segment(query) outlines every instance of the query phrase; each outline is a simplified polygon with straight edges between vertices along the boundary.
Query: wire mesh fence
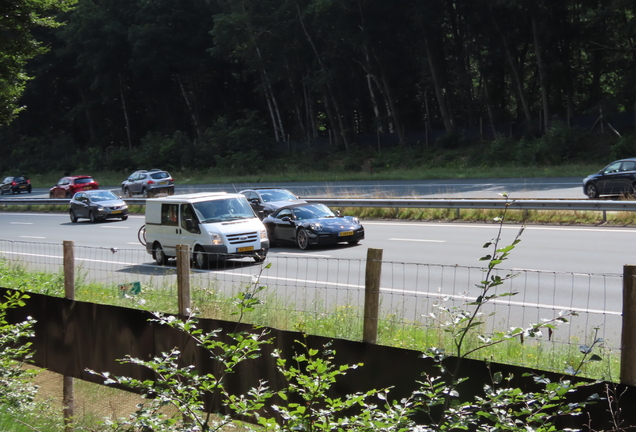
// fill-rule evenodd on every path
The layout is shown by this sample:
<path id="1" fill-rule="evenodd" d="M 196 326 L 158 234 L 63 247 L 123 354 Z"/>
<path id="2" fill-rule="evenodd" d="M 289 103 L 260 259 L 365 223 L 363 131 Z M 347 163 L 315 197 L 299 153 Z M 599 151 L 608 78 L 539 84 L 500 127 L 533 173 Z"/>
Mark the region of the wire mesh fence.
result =
<path id="1" fill-rule="evenodd" d="M 267 286 L 259 295 L 262 304 L 246 319 L 251 322 L 281 329 L 300 330 L 313 334 L 355 340 L 361 340 L 364 314 L 366 260 L 290 256 L 270 254 L 262 264 L 250 258 L 234 259 L 212 256 L 210 268 L 190 270 L 190 282 L 193 307 L 200 311 L 202 317 L 232 320 L 234 295 L 251 292 L 256 286 Z M 576 350 L 600 337 L 611 351 L 620 352 L 623 274 L 588 274 L 499 269 L 493 274 L 502 277 L 512 275 L 511 279 L 497 288 L 498 294 L 511 293 L 515 295 L 494 298 L 488 302 L 480 318 L 484 323 L 480 332 L 488 334 L 555 318 L 564 312 L 577 314 L 568 318 L 569 323 L 537 340 L 531 354 L 503 351 L 492 356 L 514 357 L 514 362 L 529 367 L 543 366 L 545 361 L 541 353 Z M 378 343 L 414 349 L 423 349 L 427 346 L 453 347 L 445 330 L 448 318 L 442 310 L 470 310 L 481 291 L 477 286 L 485 276 L 484 268 L 383 261 L 381 268 Z M 157 266 L 143 248 L 120 249 L 74 246 L 76 300 L 175 313 L 177 309 L 177 268 L 173 259 L 165 266 Z M 0 240 L 0 286 L 63 296 L 63 244 Z M 507 358 L 496 358 L 502 362 L 512 361 Z"/>

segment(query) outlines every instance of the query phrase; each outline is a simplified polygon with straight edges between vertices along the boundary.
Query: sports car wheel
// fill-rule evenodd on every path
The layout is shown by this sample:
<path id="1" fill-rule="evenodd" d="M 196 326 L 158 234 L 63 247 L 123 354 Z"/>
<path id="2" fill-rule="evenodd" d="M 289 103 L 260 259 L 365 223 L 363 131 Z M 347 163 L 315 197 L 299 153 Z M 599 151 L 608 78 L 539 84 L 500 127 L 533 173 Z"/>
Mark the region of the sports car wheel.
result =
<path id="1" fill-rule="evenodd" d="M 594 199 L 599 197 L 599 196 L 597 188 L 594 183 L 588 183 L 585 187 L 585 193 L 590 199 Z"/>
<path id="2" fill-rule="evenodd" d="M 70 210 L 69 213 L 71 222 L 74 223 L 76 223 L 78 220 L 78 218 L 73 210 Z"/>
<path id="3" fill-rule="evenodd" d="M 91 223 L 96 223 L 97 221 L 98 220 L 93 211 L 89 211 L 89 219 Z"/>
<path id="4" fill-rule="evenodd" d="M 309 238 L 307 233 L 305 229 L 301 228 L 300 228 L 297 233 L 296 240 L 297 244 L 300 249 L 305 250 L 309 247 Z"/>
<path id="5" fill-rule="evenodd" d="M 164 266 L 168 264 L 168 259 L 159 243 L 155 243 L 153 250 L 153 257 L 158 265 Z"/>
<path id="6" fill-rule="evenodd" d="M 205 269 L 209 267 L 209 259 L 208 254 L 206 254 L 201 246 L 196 246 L 194 250 L 193 258 L 195 266 L 200 269 Z"/>

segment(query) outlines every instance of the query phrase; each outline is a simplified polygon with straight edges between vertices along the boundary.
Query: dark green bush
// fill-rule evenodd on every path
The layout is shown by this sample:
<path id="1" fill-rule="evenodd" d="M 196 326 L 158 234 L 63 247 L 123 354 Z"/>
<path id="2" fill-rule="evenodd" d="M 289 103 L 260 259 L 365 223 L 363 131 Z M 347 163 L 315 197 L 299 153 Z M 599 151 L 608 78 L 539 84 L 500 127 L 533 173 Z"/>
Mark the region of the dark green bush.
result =
<path id="1" fill-rule="evenodd" d="M 621 138 L 611 147 L 610 154 L 612 160 L 625 158 L 632 157 L 636 157 L 636 135 L 629 135 Z"/>

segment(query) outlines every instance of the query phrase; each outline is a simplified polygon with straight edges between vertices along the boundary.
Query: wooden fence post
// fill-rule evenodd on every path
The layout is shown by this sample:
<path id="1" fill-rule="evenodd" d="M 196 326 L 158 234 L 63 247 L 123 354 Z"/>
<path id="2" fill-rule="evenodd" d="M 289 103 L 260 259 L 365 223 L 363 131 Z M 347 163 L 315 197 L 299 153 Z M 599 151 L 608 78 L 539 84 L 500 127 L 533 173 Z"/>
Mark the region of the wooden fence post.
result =
<path id="1" fill-rule="evenodd" d="M 622 323 L 621 346 L 620 379 L 620 383 L 632 386 L 636 385 L 636 265 L 625 265 L 623 268 L 623 304 Z"/>
<path id="2" fill-rule="evenodd" d="M 377 332 L 379 313 L 379 304 L 380 286 L 381 272 L 383 249 L 368 248 L 367 257 L 365 279 L 365 301 L 363 331 L 363 342 L 375 344 L 377 340 Z"/>
<path id="3" fill-rule="evenodd" d="M 64 279 L 65 299 L 74 300 L 75 289 L 74 280 L 74 241 L 63 241 L 63 257 Z M 63 414 L 64 428 L 65 432 L 71 432 L 75 429 L 73 425 L 74 419 L 74 377 L 63 375 Z"/>
<path id="4" fill-rule="evenodd" d="M 177 258 L 177 274 L 178 296 L 178 313 L 182 316 L 189 316 L 191 311 L 190 280 L 190 259 L 189 246 L 186 244 L 180 244 L 176 246 Z"/>

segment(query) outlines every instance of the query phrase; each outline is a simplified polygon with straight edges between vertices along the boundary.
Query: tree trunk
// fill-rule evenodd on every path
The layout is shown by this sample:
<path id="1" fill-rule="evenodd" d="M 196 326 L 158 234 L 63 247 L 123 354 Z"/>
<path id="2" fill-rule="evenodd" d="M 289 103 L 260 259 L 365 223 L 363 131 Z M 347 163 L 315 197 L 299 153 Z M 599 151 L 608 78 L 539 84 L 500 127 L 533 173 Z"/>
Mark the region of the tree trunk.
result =
<path id="1" fill-rule="evenodd" d="M 125 121 L 125 127 L 126 133 L 129 149 L 129 151 L 132 151 L 132 142 L 130 128 L 130 123 L 126 105 L 125 100 L 123 88 L 123 79 L 121 75 L 119 76 L 120 84 L 120 96 L 122 104 L 123 113 Z"/>
<path id="2" fill-rule="evenodd" d="M 200 125 L 198 120 L 198 116 L 191 100 L 188 94 L 189 93 L 185 88 L 179 74 L 176 74 L 176 78 L 180 88 L 181 92 L 186 104 L 189 113 L 192 120 L 197 140 L 200 139 L 201 135 Z"/>
<path id="3" fill-rule="evenodd" d="M 79 92 L 81 98 L 84 111 L 86 117 L 89 136 L 91 141 L 95 139 L 96 133 L 95 134 L 94 124 L 90 110 L 88 106 L 87 99 L 83 90 L 80 87 Z"/>
<path id="4" fill-rule="evenodd" d="M 382 66 L 376 56 L 376 60 L 378 64 L 379 69 L 382 80 L 382 84 L 387 104 L 390 109 L 390 113 L 395 125 L 396 131 L 398 135 L 399 139 L 400 145 L 405 145 L 405 135 L 403 126 L 399 118 L 396 107 L 395 107 L 391 88 L 388 83 L 387 79 Z"/>
<path id="5" fill-rule="evenodd" d="M 347 152 L 349 149 L 348 141 L 346 136 L 344 126 L 337 105 L 330 83 L 326 83 L 327 92 L 325 95 L 325 106 L 333 128 L 337 126 L 341 129 L 338 134 L 334 134 L 334 138 L 340 135 L 343 140 Z M 312 39 L 307 30 L 302 17 L 299 5 L 296 3 L 297 14 L 304 33 L 312 49 L 316 59 L 322 71 L 327 74 L 328 69 L 324 64 Z M 333 110 L 330 116 L 329 101 L 332 101 L 334 105 Z"/>
<path id="6" fill-rule="evenodd" d="M 369 92 L 375 117 L 376 129 L 377 133 L 383 133 L 383 126 L 380 111 L 374 89 L 373 88 L 373 82 L 372 75 L 370 71 L 370 58 L 366 44 L 365 45 L 365 51 L 366 65 L 363 65 L 363 69 L 365 70 L 367 85 Z"/>
<path id="7" fill-rule="evenodd" d="M 532 125 L 532 118 L 526 99 L 522 81 L 519 75 L 518 67 L 514 60 L 505 36 L 501 30 L 491 8 L 489 8 L 491 18 L 496 29 L 502 40 L 508 62 L 509 62 L 514 80 L 516 85 L 519 97 L 527 123 Z"/>
<path id="8" fill-rule="evenodd" d="M 277 101 L 270 83 L 259 46 L 256 46 L 256 51 L 261 64 L 261 74 L 264 88 L 272 116 L 273 125 L 276 131 L 277 141 L 279 141 L 278 137 L 279 133 L 283 140 L 285 140 L 285 133 L 280 114 Z"/>
<path id="9" fill-rule="evenodd" d="M 453 122 L 447 105 L 443 87 L 441 83 L 441 76 L 442 72 L 430 39 L 427 30 L 423 27 L 424 43 L 431 72 L 432 80 L 440 111 L 446 131 L 449 133 L 453 133 Z"/>
<path id="10" fill-rule="evenodd" d="M 535 10 L 531 13 L 531 17 L 535 56 L 537 60 L 538 71 L 541 90 L 544 122 L 544 132 L 548 130 L 550 122 L 550 110 L 549 106 L 548 83 L 545 64 L 542 58 L 542 47 L 539 36 L 539 31 Z"/>

